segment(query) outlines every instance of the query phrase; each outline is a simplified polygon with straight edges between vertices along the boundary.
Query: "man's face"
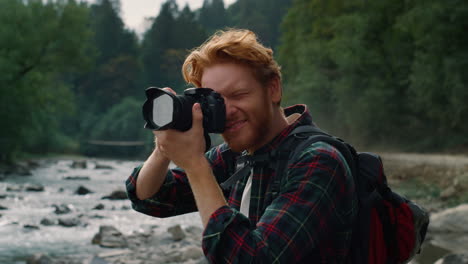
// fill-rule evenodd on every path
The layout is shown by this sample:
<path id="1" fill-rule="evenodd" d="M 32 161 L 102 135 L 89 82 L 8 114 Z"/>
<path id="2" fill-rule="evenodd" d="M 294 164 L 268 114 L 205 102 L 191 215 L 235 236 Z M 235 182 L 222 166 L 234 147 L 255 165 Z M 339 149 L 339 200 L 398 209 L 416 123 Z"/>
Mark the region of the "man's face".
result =
<path id="1" fill-rule="evenodd" d="M 264 87 L 254 76 L 251 69 L 244 65 L 232 63 L 219 63 L 204 69 L 204 71 L 201 82 L 202 87 L 210 88 L 221 94 L 225 100 L 226 108 L 226 127 L 225 131 L 222 135 L 225 140 L 233 151 L 239 152 L 245 150 L 253 151 L 264 145 L 269 138 L 269 133 L 272 123 L 274 102 L 272 102 L 271 93 L 269 87 Z"/>

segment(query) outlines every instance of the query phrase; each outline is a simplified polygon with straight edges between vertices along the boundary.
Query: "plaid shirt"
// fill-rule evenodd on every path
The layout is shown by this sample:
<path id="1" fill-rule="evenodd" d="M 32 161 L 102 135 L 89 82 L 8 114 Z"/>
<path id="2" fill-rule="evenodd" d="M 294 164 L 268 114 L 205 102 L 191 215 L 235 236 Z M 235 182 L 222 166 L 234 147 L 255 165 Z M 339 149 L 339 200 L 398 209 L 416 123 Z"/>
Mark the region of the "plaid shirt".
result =
<path id="1" fill-rule="evenodd" d="M 285 175 L 281 177 L 279 192 L 272 192 L 270 188 L 274 173 L 272 166 L 254 166 L 252 179 L 249 218 L 239 212 L 242 195 L 248 176 L 238 182 L 225 193 L 229 206 L 224 206 L 216 210 L 211 216 L 204 232 L 202 246 L 207 259 L 213 263 L 350 263 L 349 251 L 351 240 L 352 226 L 357 210 L 357 202 L 351 172 L 342 155 L 333 147 L 323 142 L 317 142 L 305 148 L 301 154 L 297 156 L 297 160 L 291 161 Z M 159 192 L 149 199 L 139 200 L 136 196 L 135 186 L 140 166 L 135 169 L 126 183 L 128 195 L 135 210 L 155 217 L 168 217 L 198 210 L 187 178 L 181 169 L 170 170 Z M 291 131 L 298 126 L 313 123 L 305 105 L 297 105 L 285 109 L 285 114 L 301 113 L 300 117 L 285 129 L 269 143 L 253 154 L 259 154 L 276 149 Z M 225 143 L 205 153 L 218 182 L 223 182 L 228 178 L 227 163 L 221 154 L 227 147 Z"/>

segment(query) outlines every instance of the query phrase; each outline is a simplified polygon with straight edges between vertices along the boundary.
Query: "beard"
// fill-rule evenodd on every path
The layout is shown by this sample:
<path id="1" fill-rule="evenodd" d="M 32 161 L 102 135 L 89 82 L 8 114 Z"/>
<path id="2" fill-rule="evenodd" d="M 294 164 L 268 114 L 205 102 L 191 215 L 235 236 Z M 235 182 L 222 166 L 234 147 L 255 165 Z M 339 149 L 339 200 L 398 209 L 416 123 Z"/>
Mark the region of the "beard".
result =
<path id="1" fill-rule="evenodd" d="M 241 152 L 245 150 L 256 150 L 268 142 L 265 142 L 265 138 L 268 134 L 268 131 L 270 127 L 270 121 L 266 114 L 257 122 L 252 122 L 248 121 L 240 130 L 233 133 L 223 133 L 222 136 L 224 140 L 228 145 L 232 151 L 237 152 Z"/>

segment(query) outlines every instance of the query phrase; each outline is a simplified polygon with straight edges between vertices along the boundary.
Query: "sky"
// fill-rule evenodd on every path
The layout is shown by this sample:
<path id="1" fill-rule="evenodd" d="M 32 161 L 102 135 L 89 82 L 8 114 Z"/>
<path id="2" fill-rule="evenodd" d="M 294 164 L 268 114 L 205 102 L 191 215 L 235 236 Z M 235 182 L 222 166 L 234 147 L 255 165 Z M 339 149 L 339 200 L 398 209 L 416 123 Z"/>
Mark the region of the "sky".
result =
<path id="1" fill-rule="evenodd" d="M 153 17 L 159 14 L 160 5 L 167 0 L 121 0 L 121 16 L 125 23 L 127 27 L 141 34 L 145 30 L 148 25 L 143 18 L 147 17 Z M 184 7 L 188 3 L 191 9 L 194 10 L 199 8 L 203 5 L 203 0 L 176 0 L 177 3 L 180 9 Z M 224 0 L 225 5 L 226 7 L 236 1 L 234 0 Z M 96 0 L 84 0 L 84 1 L 92 3 Z"/>

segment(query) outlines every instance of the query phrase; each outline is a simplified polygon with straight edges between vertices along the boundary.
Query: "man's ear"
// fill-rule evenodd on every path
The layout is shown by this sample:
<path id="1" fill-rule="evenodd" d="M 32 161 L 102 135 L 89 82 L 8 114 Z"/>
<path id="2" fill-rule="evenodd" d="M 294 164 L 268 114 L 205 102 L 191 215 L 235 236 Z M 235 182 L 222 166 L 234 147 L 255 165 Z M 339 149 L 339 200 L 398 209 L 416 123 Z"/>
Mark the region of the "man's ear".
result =
<path id="1" fill-rule="evenodd" d="M 268 90 L 271 99 L 273 103 L 278 104 L 280 104 L 282 96 L 282 89 L 280 79 L 276 76 L 272 78 L 269 83 Z"/>

